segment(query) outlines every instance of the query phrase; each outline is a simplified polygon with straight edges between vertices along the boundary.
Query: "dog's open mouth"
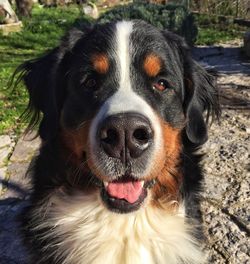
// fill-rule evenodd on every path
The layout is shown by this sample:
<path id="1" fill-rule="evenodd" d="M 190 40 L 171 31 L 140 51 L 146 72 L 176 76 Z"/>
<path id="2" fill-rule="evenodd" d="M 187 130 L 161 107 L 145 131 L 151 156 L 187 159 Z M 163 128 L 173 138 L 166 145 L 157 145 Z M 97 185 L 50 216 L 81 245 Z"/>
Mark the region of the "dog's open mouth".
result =
<path id="1" fill-rule="evenodd" d="M 154 183 L 154 180 L 145 182 L 146 181 L 139 180 L 128 176 L 124 176 L 117 180 L 110 182 L 104 182 L 101 189 L 101 197 L 104 202 L 109 209 L 116 212 L 121 213 L 128 213 L 139 209 L 142 204 L 147 196 L 147 192 L 148 188 L 152 187 Z"/>

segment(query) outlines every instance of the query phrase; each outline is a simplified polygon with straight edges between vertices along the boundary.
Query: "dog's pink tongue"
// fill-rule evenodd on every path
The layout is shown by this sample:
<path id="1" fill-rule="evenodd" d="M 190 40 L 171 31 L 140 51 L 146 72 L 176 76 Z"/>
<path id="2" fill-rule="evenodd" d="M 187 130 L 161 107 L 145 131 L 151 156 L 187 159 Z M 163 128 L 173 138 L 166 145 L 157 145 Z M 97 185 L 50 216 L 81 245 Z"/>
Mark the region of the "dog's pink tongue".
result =
<path id="1" fill-rule="evenodd" d="M 130 181 L 126 182 L 112 182 L 108 184 L 107 189 L 108 194 L 112 197 L 119 199 L 125 199 L 127 202 L 132 203 L 136 202 L 139 198 L 139 197 L 142 192 L 142 182 L 138 181 Z"/>

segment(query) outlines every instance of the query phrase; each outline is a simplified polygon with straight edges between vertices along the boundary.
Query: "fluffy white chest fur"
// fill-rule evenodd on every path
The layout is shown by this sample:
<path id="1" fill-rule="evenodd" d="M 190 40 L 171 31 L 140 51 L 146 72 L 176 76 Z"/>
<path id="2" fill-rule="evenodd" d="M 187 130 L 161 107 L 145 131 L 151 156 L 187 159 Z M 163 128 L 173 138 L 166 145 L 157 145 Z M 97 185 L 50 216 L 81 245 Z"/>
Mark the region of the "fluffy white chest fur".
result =
<path id="1" fill-rule="evenodd" d="M 171 215 L 166 211 L 148 206 L 130 214 L 119 214 L 113 213 L 105 208 L 99 198 L 99 194 L 84 195 L 82 192 L 69 196 L 65 194 L 55 194 L 38 209 L 34 213 L 36 225 L 31 228 L 38 230 L 49 227 L 49 231 L 39 239 L 50 238 L 51 244 L 46 246 L 56 249 L 52 253 L 56 263 L 65 264 L 167 264 L 187 263 L 192 264 L 204 263 L 202 251 L 190 235 L 189 236 L 190 227 L 185 221 L 183 212 Z"/>

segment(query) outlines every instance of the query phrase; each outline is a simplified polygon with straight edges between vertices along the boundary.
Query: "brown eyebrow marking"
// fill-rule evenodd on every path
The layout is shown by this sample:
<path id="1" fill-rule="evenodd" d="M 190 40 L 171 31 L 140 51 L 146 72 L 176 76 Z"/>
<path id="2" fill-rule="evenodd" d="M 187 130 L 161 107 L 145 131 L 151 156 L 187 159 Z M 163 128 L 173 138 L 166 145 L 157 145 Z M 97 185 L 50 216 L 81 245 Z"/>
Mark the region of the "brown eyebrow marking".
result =
<path id="1" fill-rule="evenodd" d="M 94 68 L 98 73 L 103 74 L 107 73 L 107 72 L 109 68 L 109 60 L 107 56 L 107 55 L 100 53 L 102 54 L 97 54 L 93 55 L 91 60 Z"/>
<path id="2" fill-rule="evenodd" d="M 149 77 L 155 77 L 159 73 L 161 69 L 162 63 L 161 59 L 156 55 L 154 54 L 149 54 L 145 59 L 143 65 L 143 67 L 146 73 Z"/>

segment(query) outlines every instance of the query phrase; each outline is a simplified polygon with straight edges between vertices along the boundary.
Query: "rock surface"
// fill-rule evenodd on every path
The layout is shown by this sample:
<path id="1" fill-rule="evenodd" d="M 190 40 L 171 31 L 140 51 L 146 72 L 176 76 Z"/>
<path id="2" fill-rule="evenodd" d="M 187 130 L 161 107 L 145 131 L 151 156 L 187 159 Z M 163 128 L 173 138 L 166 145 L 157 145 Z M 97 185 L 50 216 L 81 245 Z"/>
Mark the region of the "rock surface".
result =
<path id="1" fill-rule="evenodd" d="M 27 254 L 21 240 L 20 230 L 20 226 L 19 222 L 17 218 L 20 214 L 25 206 L 26 206 L 27 202 L 19 199 L 13 198 L 10 198 L 0 201 L 0 224 L 1 228 L 0 235 L 0 264 L 27 264 L 26 259 Z"/>
<path id="2" fill-rule="evenodd" d="M 228 264 L 235 264 L 250 263 L 250 179 L 250 62 L 243 57 L 238 42 L 216 47 L 199 47 L 194 52 L 197 59 L 201 61 L 204 65 L 214 69 L 218 72 L 218 83 L 221 95 L 222 112 L 222 116 L 219 124 L 215 122 L 210 128 L 208 141 L 201 150 L 206 153 L 206 157 L 203 162 L 205 175 L 204 189 L 202 207 L 205 233 L 208 241 L 207 246 L 209 254 L 209 263 Z"/>
<path id="3" fill-rule="evenodd" d="M 250 231 L 250 188 L 250 158 L 249 154 L 250 144 L 250 63 L 241 56 L 241 50 L 238 43 L 232 43 L 218 47 L 200 47 L 194 50 L 195 57 L 205 65 L 216 69 L 219 75 L 218 82 L 221 93 L 223 112 L 220 124 L 214 124 L 210 129 L 209 139 L 202 149 L 207 155 L 203 162 L 205 174 L 205 179 L 202 206 L 204 225 L 204 229 L 207 239 L 208 262 L 212 264 L 250 264 L 250 241 L 249 237 Z M 27 205 L 29 193 L 29 182 L 25 175 L 25 171 L 28 167 L 30 159 L 40 144 L 39 140 L 25 142 L 21 137 L 17 142 L 7 136 L 0 136 L 0 143 L 0 158 L 0 181 L 3 187 L 0 195 L 0 263 L 7 264 L 25 264 L 25 251 L 20 240 L 19 225 L 16 219 L 23 207 Z"/>
<path id="4" fill-rule="evenodd" d="M 204 147 L 208 156 L 204 159 L 205 183 L 202 206 L 204 222 L 205 232 L 208 239 L 208 248 L 210 255 L 210 263 L 240 263 L 250 263 L 250 240 L 249 236 L 250 232 L 250 194 L 249 190 L 250 182 L 249 164 L 250 158 L 249 150 L 250 134 L 246 133 L 246 127 L 250 125 L 250 113 L 242 113 L 242 110 L 224 110 L 220 125 L 214 125 L 210 130 L 210 138 Z"/>

